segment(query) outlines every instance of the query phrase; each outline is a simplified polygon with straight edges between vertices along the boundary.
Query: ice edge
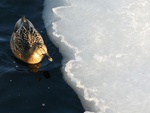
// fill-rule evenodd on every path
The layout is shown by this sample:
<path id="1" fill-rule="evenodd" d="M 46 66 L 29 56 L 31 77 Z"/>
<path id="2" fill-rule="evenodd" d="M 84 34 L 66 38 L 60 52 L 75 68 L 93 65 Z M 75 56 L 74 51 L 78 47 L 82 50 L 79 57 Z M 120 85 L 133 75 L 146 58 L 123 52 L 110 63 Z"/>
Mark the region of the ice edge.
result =
<path id="1" fill-rule="evenodd" d="M 53 22 L 52 25 L 53 33 L 52 33 L 55 37 L 60 38 L 62 43 L 63 43 L 74 51 L 75 51 L 74 58 L 75 59 L 71 59 L 63 65 L 62 70 L 64 70 L 64 75 L 65 73 L 64 77 L 65 75 L 64 79 L 65 79 L 67 83 L 70 82 L 70 81 L 67 81 L 65 77 L 69 79 L 70 79 L 72 83 L 73 82 L 76 87 L 76 88 L 70 84 L 68 84 L 72 86 L 71 87 L 75 90 L 79 97 L 81 101 L 83 106 L 84 106 L 85 110 L 88 110 L 84 113 L 102 113 L 106 111 L 109 107 L 105 105 L 105 103 L 101 98 L 100 100 L 94 97 L 90 97 L 88 92 L 89 92 L 94 89 L 91 89 L 86 87 L 81 83 L 79 79 L 75 78 L 75 76 L 72 72 L 71 74 L 72 65 L 74 62 L 78 62 L 81 61 L 82 58 L 78 55 L 80 52 L 78 48 L 73 46 L 67 42 L 64 38 L 64 36 L 58 33 L 57 30 L 57 24 L 59 21 L 60 23 L 63 18 L 64 17 L 60 15 L 58 11 L 59 10 L 66 8 L 72 7 L 70 6 L 58 6 L 60 7 L 56 7 L 52 9 L 53 13 L 60 18 L 60 20 Z M 82 100 L 84 99 L 86 101 L 91 102 L 95 104 L 95 108 L 92 108 L 86 109 L 85 105 L 84 105 Z M 78 92 L 78 90 L 83 91 L 83 95 L 80 95 Z M 101 105 L 101 108 L 99 108 L 100 106 L 98 105 Z M 79 89 L 76 89 L 77 88 Z M 98 111 L 100 112 L 97 112 Z"/>

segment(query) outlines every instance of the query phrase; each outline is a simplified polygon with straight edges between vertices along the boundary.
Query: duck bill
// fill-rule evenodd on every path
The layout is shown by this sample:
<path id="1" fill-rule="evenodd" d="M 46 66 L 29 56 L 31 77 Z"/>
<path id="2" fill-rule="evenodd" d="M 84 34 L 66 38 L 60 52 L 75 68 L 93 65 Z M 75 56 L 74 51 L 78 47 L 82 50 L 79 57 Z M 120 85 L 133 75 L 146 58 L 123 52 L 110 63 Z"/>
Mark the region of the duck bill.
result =
<path id="1" fill-rule="evenodd" d="M 50 58 L 50 55 L 48 53 L 46 54 L 45 55 L 51 63 L 53 60 L 51 56 Z"/>

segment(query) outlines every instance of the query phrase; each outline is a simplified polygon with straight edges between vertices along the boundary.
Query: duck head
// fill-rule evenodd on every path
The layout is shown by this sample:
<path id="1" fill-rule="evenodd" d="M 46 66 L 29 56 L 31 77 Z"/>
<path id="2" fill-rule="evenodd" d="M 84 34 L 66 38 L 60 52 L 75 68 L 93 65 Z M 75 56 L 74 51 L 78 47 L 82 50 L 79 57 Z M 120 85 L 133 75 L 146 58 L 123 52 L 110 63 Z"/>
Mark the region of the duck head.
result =
<path id="1" fill-rule="evenodd" d="M 44 56 L 48 58 L 48 60 L 52 62 L 53 60 L 50 56 L 47 51 L 47 48 L 45 44 L 41 43 L 35 43 L 29 51 L 28 56 L 29 54 L 27 61 L 26 62 L 30 64 L 34 64 L 38 63 L 42 60 Z"/>

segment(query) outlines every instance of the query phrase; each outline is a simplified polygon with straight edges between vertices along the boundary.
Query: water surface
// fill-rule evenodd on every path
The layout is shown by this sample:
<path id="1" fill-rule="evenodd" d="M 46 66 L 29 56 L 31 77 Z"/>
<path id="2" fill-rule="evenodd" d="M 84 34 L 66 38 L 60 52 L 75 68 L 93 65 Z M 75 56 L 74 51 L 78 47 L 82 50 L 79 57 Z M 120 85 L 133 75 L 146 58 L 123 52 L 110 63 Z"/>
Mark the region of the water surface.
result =
<path id="1" fill-rule="evenodd" d="M 52 42 L 48 38 L 42 18 L 43 4 L 43 0 L 5 0 L 0 1 L 0 15 L 1 13 L 0 20 L 0 113 L 83 113 L 84 110 L 76 94 L 65 82 L 62 77 L 62 74 L 60 70 L 62 57 L 58 50 Z M 10 49 L 10 45 L 9 43 L 12 32 L 15 24 L 17 20 L 24 15 L 31 21 L 37 30 L 41 33 L 48 48 L 49 53 L 53 58 L 55 62 L 48 62 L 47 59 L 43 59 L 42 63 L 37 65 L 28 65 L 15 59 Z M 35 71 L 39 71 L 36 74 Z"/>

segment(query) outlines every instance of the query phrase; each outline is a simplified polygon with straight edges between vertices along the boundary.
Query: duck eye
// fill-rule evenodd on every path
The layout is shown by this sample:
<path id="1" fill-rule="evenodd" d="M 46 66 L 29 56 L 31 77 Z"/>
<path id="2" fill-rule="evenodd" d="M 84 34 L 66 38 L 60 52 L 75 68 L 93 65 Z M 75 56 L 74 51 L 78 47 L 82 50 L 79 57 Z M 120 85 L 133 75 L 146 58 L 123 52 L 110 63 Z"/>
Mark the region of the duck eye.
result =
<path id="1" fill-rule="evenodd" d="M 37 45 L 38 48 L 42 48 L 42 45 Z"/>

